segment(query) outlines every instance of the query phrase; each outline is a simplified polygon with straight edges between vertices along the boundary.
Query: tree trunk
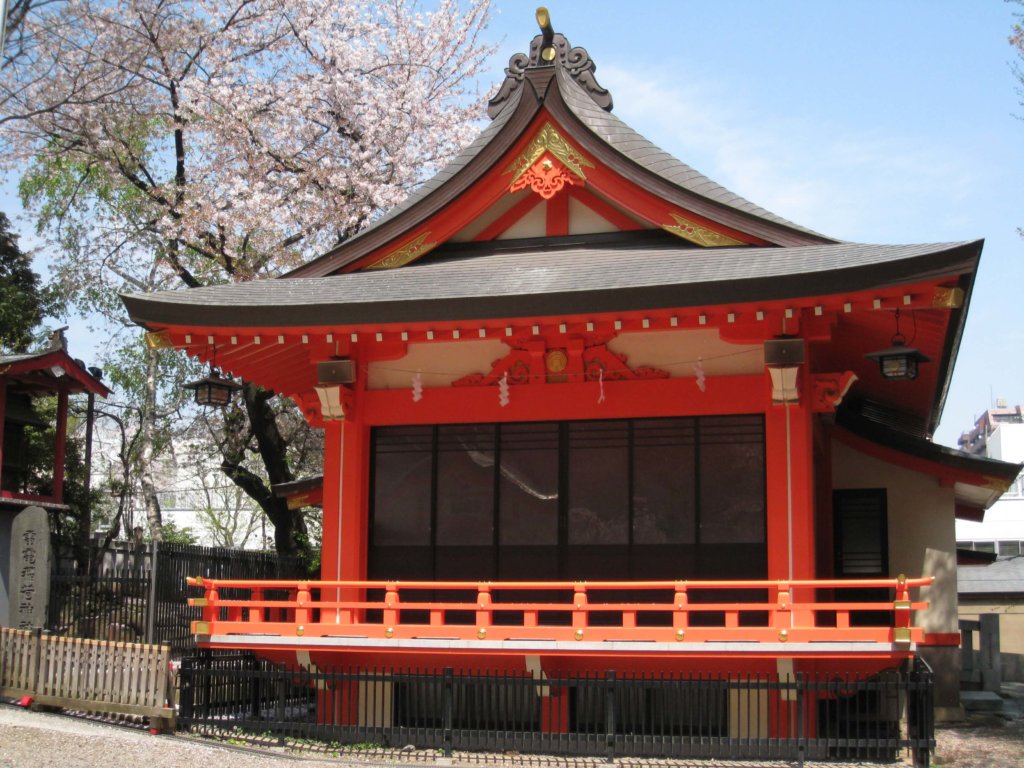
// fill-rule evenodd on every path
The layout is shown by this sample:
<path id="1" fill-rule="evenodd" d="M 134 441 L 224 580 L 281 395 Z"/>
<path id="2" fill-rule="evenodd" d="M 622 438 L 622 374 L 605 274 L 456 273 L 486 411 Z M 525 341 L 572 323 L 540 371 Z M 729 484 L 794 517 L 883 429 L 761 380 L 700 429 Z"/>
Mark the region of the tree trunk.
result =
<path id="1" fill-rule="evenodd" d="M 311 554 L 304 517 L 301 510 L 289 510 L 286 499 L 275 497 L 270 486 L 292 481 L 294 477 L 288 465 L 286 451 L 287 445 L 280 432 L 270 401 L 275 394 L 247 382 L 242 390 L 250 427 L 270 485 L 243 466 L 246 440 L 225 440 L 221 470 L 260 506 L 275 529 L 275 548 L 280 554 L 297 555 L 307 560 Z"/>
<path id="2" fill-rule="evenodd" d="M 147 349 L 146 378 L 144 394 L 144 405 L 141 417 L 141 429 L 139 450 L 140 464 L 140 480 L 149 531 L 153 541 L 162 541 L 162 516 L 153 473 L 154 447 L 156 427 L 157 373 L 157 349 Z"/>

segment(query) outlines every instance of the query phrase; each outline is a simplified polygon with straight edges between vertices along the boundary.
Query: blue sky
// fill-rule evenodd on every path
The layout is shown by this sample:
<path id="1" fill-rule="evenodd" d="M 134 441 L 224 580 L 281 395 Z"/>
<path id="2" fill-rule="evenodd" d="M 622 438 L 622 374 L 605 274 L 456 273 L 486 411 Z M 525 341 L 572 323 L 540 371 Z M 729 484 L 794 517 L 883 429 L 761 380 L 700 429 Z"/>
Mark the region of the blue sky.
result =
<path id="1" fill-rule="evenodd" d="M 615 114 L 656 144 L 728 188 L 778 214 L 836 238 L 870 243 L 938 242 L 985 238 L 986 242 L 957 367 L 936 441 L 951 445 L 995 397 L 1024 404 L 1024 244 L 1016 230 L 1024 224 L 1024 123 L 1011 64 L 1016 57 L 1007 40 L 1015 16 L 1024 6 L 995 0 L 889 0 L 668 2 L 550 2 L 553 27 L 592 55 L 600 82 L 613 93 Z M 512 53 L 526 49 L 535 29 L 532 2 L 498 2 L 494 36 L 503 37 L 494 76 Z"/>
<path id="2" fill-rule="evenodd" d="M 1016 231 L 1024 222 L 1024 125 L 1007 37 L 1020 5 L 994 0 L 795 0 L 647 1 L 572 0 L 548 3 L 554 28 L 588 50 L 598 65 L 597 79 L 613 93 L 616 114 L 655 143 L 723 185 L 773 212 L 834 237 L 869 243 L 934 242 L 986 238 L 986 245 L 950 394 L 936 440 L 949 445 L 996 396 L 1024 404 L 1024 242 Z M 488 35 L 500 44 L 484 83 L 498 83 L 510 55 L 525 50 L 536 31 L 533 2 L 495 0 L 497 11 Z M 95 343 L 79 320 L 70 333 L 74 354 L 89 358 Z M 10 197 L 2 195 L 0 205 L 11 213 Z"/>

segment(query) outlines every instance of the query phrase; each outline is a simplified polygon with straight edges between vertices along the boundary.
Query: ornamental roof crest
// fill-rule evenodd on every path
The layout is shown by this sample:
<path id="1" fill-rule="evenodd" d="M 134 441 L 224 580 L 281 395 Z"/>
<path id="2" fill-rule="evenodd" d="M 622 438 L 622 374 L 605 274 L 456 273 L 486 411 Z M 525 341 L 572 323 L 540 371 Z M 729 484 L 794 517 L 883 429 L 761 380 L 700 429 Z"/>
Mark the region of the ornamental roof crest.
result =
<path id="1" fill-rule="evenodd" d="M 510 99 L 522 86 L 528 70 L 555 67 L 560 67 L 582 87 L 598 106 L 607 111 L 612 111 L 612 98 L 610 93 L 598 83 L 595 77 L 596 65 L 583 47 L 572 47 L 564 35 L 554 32 L 547 8 L 541 7 L 536 10 L 536 17 L 542 33 L 533 38 L 529 54 L 519 53 L 512 56 L 505 70 L 506 76 L 497 93 L 488 103 L 488 115 L 493 119 L 500 113 Z"/>

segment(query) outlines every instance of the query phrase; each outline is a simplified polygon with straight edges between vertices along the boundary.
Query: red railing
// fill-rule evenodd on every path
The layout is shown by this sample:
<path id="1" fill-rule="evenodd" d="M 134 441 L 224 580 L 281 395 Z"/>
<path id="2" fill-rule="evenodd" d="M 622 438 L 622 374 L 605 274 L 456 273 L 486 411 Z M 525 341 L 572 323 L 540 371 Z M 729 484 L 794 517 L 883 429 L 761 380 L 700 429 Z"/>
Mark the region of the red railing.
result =
<path id="1" fill-rule="evenodd" d="M 932 584 L 933 578 L 894 579 L 762 581 L 502 582 L 274 581 L 189 578 L 188 585 L 205 588 L 204 598 L 190 598 L 190 605 L 203 606 L 202 620 L 193 622 L 192 631 L 199 636 L 262 635 L 308 639 L 330 637 L 437 640 L 633 641 L 698 643 L 720 641 L 777 642 L 870 642 L 906 645 L 923 640 L 923 630 L 912 625 L 912 612 L 927 608 L 927 602 L 912 602 L 909 590 Z"/>

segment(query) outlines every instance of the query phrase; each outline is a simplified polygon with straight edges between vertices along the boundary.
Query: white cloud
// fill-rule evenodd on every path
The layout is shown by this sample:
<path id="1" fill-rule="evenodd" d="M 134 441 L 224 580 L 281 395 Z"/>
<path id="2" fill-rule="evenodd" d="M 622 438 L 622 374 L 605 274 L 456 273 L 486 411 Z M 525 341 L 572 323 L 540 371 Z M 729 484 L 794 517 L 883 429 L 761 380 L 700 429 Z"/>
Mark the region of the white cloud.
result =
<path id="1" fill-rule="evenodd" d="M 981 183 L 965 158 L 956 150 L 953 137 L 904 135 L 895 127 L 880 124 L 866 131 L 816 113 L 813 103 L 790 105 L 765 113 L 766 98 L 755 102 L 731 95 L 724 83 L 709 81 L 667 82 L 661 73 L 632 66 L 629 71 L 613 66 L 602 66 L 601 81 L 617 98 L 615 114 L 649 139 L 730 190 L 779 215 L 826 234 L 845 239 L 884 242 L 907 242 L 972 236 L 970 219 L 959 214 L 960 204 L 974 194 Z"/>

